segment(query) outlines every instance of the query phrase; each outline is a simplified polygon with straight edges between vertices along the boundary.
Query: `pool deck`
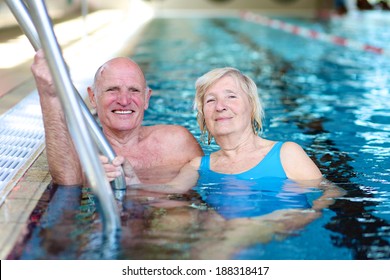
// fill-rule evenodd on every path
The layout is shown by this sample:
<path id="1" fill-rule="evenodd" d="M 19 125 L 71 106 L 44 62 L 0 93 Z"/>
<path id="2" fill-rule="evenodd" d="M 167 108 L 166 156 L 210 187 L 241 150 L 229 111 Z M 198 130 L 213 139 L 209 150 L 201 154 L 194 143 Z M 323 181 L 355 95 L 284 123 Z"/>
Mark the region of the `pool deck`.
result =
<path id="1" fill-rule="evenodd" d="M 128 11 L 118 10 L 101 10 L 89 15 L 86 19 L 79 17 L 60 23 L 55 24 L 54 28 L 66 61 L 70 68 L 73 82 L 82 96 L 86 95 L 85 86 L 89 85 L 97 67 L 112 57 L 130 54 L 137 40 L 138 35 L 151 16 L 129 16 Z M 14 246 L 22 236 L 26 228 L 28 219 L 51 180 L 46 159 L 44 141 L 42 136 L 42 141 L 38 143 L 30 155 L 24 160 L 23 164 L 6 184 L 0 190 L 0 259 L 6 259 Z M 15 111 L 16 106 L 21 106 L 22 101 L 32 96 L 37 96 L 35 85 L 30 69 L 34 53 L 31 46 L 25 36 L 15 32 L 15 36 L 4 40 L 0 40 L 0 50 L 20 49 L 26 54 L 25 59 L 12 66 L 0 66 L 0 73 L 2 80 L 0 87 L 0 124 L 7 117 L 19 117 L 18 112 L 31 110 L 30 103 L 28 109 L 23 107 Z M 33 102 L 39 118 L 40 114 L 39 99 L 35 98 Z"/>

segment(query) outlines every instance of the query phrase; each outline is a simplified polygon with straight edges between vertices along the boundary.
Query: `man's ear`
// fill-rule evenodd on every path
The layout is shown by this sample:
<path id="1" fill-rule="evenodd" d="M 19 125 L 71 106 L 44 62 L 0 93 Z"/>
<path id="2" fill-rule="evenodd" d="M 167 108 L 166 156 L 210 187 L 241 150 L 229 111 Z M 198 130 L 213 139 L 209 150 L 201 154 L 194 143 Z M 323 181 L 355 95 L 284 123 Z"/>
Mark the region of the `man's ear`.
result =
<path id="1" fill-rule="evenodd" d="M 94 108 L 96 108 L 96 101 L 94 92 L 90 86 L 87 89 L 90 102 L 91 106 Z"/>
<path id="2" fill-rule="evenodd" d="M 145 110 L 148 109 L 149 105 L 150 98 L 152 94 L 152 89 L 149 88 L 149 86 L 146 90 L 145 97 L 145 104 L 144 108 Z"/>

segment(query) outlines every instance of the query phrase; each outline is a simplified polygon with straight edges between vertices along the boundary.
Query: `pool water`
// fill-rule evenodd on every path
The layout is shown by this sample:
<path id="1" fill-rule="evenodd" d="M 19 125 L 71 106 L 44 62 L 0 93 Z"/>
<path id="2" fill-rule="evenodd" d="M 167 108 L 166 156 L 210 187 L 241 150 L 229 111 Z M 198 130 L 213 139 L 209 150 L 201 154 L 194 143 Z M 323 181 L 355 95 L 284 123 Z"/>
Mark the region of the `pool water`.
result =
<path id="1" fill-rule="evenodd" d="M 140 195 L 128 190 L 120 204 L 122 208 L 122 232 L 116 241 L 102 239 L 101 222 L 96 212 L 93 197 L 87 188 L 67 188 L 50 186 L 32 216 L 28 233 L 8 258 L 35 259 L 200 259 L 217 258 L 240 259 L 363 259 L 390 259 L 390 164 L 388 158 L 390 154 L 390 62 L 388 57 L 350 49 L 297 36 L 236 18 L 213 18 L 167 19 L 154 19 L 145 30 L 140 41 L 131 57 L 143 68 L 153 93 L 144 124 L 151 125 L 160 123 L 184 125 L 200 140 L 200 133 L 193 108 L 194 84 L 196 78 L 213 68 L 227 66 L 236 67 L 255 80 L 264 103 L 266 116 L 263 134 L 264 138 L 282 141 L 294 141 L 303 146 L 327 178 L 345 191 L 345 195 L 335 200 L 334 204 L 323 210 L 321 216 L 311 220 L 310 213 L 301 218 L 310 220 L 304 227 L 287 233 L 273 232 L 269 235 L 269 225 L 255 224 L 243 226 L 243 232 L 238 232 L 233 223 L 227 227 L 194 191 L 185 195 Z M 365 26 L 350 23 L 355 19 L 338 19 L 333 22 L 312 22 L 296 19 L 284 19 L 295 24 L 312 27 L 321 31 L 384 47 L 390 42 L 390 33 L 379 24 L 380 20 L 367 22 Z M 210 146 L 201 143 L 206 154 L 218 149 L 213 142 Z M 226 235 L 239 237 L 240 241 L 227 238 Z"/>

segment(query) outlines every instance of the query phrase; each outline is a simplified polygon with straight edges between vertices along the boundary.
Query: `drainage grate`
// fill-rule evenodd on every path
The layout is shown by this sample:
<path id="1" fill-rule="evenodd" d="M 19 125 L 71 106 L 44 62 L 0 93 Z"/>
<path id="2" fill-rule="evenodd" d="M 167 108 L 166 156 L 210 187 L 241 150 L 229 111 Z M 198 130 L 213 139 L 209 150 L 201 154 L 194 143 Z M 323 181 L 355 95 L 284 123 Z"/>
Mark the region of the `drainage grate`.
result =
<path id="1" fill-rule="evenodd" d="M 0 117 L 0 194 L 18 171 L 38 148 L 41 146 L 44 141 L 44 131 L 38 94 L 34 91 L 15 106 Z M 1 195 L 4 197 L 0 197 L 0 201 L 4 201 L 5 195 Z"/>

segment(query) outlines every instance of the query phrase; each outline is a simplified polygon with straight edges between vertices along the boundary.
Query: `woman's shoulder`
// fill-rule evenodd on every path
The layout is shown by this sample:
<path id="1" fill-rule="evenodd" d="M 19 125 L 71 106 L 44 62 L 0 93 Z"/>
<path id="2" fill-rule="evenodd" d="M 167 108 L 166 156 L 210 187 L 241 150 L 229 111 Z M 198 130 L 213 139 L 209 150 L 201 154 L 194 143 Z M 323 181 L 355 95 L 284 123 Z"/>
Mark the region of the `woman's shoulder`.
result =
<path id="1" fill-rule="evenodd" d="M 261 140 L 260 145 L 263 147 L 272 148 L 276 146 L 280 146 L 281 148 L 288 149 L 297 149 L 301 148 L 301 146 L 295 142 L 289 141 L 284 141 L 272 140 L 261 138 Z"/>
<path id="2" fill-rule="evenodd" d="M 288 178 L 295 180 L 311 180 L 321 178 L 322 176 L 321 172 L 313 161 L 299 144 L 290 141 L 284 143 L 281 149 L 280 158 Z"/>
<path id="3" fill-rule="evenodd" d="M 293 154 L 297 155 L 296 154 L 304 153 L 306 154 L 302 147 L 297 143 L 295 142 L 289 141 L 287 141 L 282 143 L 281 150 L 283 153 L 287 153 L 291 155 Z"/>
<path id="4" fill-rule="evenodd" d="M 258 144 L 260 148 L 263 152 L 265 154 L 269 152 L 273 149 L 278 145 L 280 145 L 284 143 L 282 142 L 276 141 L 263 138 L 260 138 L 259 136 Z M 279 148 L 280 150 L 280 147 Z"/>
<path id="5" fill-rule="evenodd" d="M 266 152 L 274 151 L 279 150 L 281 155 L 281 157 L 295 157 L 297 156 L 306 154 L 305 152 L 300 145 L 295 142 L 289 141 L 277 141 L 265 139 L 262 139 L 261 146 L 264 150 Z"/>

